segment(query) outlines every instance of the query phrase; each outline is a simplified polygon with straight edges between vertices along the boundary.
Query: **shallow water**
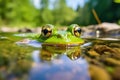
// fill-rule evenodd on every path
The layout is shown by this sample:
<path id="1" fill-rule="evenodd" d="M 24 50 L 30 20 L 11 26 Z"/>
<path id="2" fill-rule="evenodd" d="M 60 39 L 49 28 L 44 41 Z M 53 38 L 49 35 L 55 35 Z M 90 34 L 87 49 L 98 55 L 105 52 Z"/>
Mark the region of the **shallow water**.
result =
<path id="1" fill-rule="evenodd" d="M 24 37 L 19 38 L 21 37 L 14 36 L 15 33 L 0 33 L 0 80 L 93 80 L 91 79 L 98 80 L 109 80 L 114 79 L 114 76 L 111 78 L 112 71 L 118 67 L 120 67 L 120 57 L 115 57 L 120 55 L 119 51 L 120 49 L 119 43 L 120 43 L 119 38 L 118 40 L 114 40 L 94 39 L 86 39 L 86 44 L 82 45 L 78 47 L 64 48 L 59 48 L 47 46 L 41 46 L 41 43 L 36 41 L 37 40 L 30 40 L 30 41 Z M 101 62 L 100 63 L 101 58 L 99 57 L 102 57 L 104 59 L 104 56 L 108 58 L 112 58 L 109 52 L 114 52 L 114 50 L 111 50 L 111 47 L 114 47 L 117 51 L 118 49 L 118 54 L 114 55 L 111 55 L 119 62 L 114 63 L 110 63 L 109 64 L 109 60 Z M 101 52 L 103 52 L 105 51 L 105 55 L 97 54 L 101 51 L 96 50 L 96 48 L 95 47 L 96 52 L 99 51 L 95 54 L 93 50 L 92 55 L 90 51 L 89 53 L 89 50 L 92 50 L 93 47 L 97 45 L 102 51 L 103 46 L 105 48 L 107 48 Z M 105 76 L 104 78 L 100 78 L 102 72 Z M 27 42 L 21 42 L 21 40 L 25 40 Z M 100 45 L 102 45 L 102 49 L 101 47 Z M 104 70 L 105 68 L 105 72 Z M 99 73 L 100 71 L 100 75 Z"/>

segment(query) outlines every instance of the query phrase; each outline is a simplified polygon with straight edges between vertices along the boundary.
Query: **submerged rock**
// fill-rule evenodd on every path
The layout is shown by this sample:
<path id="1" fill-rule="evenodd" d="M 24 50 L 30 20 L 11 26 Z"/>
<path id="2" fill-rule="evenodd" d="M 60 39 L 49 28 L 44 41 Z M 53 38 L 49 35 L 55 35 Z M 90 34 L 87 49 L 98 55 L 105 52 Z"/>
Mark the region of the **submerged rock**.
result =
<path id="1" fill-rule="evenodd" d="M 96 45 L 95 44 L 94 49 L 97 53 L 101 54 L 101 55 L 105 53 L 105 52 L 114 53 L 114 50 L 111 48 L 105 45 Z"/>
<path id="2" fill-rule="evenodd" d="M 88 54 L 93 57 L 96 57 L 101 55 L 99 54 L 95 51 L 92 49 L 89 51 L 88 50 Z"/>
<path id="3" fill-rule="evenodd" d="M 91 80 L 111 80 L 111 78 L 107 71 L 104 69 L 95 65 L 90 65 L 89 67 L 89 71 L 91 78 Z"/>
<path id="4" fill-rule="evenodd" d="M 90 47 L 86 53 L 85 57 L 84 57 L 88 62 L 90 66 L 89 67 L 90 75 L 92 80 L 120 80 L 120 73 L 119 75 L 120 71 L 120 50 L 119 46 L 120 44 L 118 43 L 111 43 L 113 42 L 106 43 L 104 42 L 102 43 L 98 41 L 99 42 L 98 44 L 96 40 L 96 43 L 91 47 Z"/>
<path id="5" fill-rule="evenodd" d="M 106 58 L 102 61 L 106 62 L 104 63 L 111 66 L 120 66 L 120 60 L 119 60 L 112 58 Z"/>
<path id="6" fill-rule="evenodd" d="M 110 75 L 114 76 L 111 78 L 114 80 L 120 80 L 120 67 L 116 67 L 114 70 L 114 72 Z"/>

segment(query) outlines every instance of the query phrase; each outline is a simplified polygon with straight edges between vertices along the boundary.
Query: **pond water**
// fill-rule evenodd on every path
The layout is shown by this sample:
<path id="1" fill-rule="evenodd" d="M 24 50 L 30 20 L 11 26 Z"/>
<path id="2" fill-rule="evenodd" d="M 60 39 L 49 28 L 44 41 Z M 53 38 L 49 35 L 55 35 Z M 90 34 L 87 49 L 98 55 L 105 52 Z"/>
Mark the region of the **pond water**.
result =
<path id="1" fill-rule="evenodd" d="M 47 46 L 41 46 L 41 43 L 36 41 L 37 40 L 32 40 L 27 43 L 21 42 L 21 40 L 29 40 L 24 37 L 18 37 L 13 35 L 16 33 L 0 33 L 0 80 L 113 80 L 117 79 L 116 80 L 120 79 L 120 42 L 119 38 L 113 39 L 109 38 L 101 39 L 85 39 L 86 43 L 83 45 L 76 47 L 70 47 L 62 48 Z M 103 74 L 103 76 L 100 75 Z"/>

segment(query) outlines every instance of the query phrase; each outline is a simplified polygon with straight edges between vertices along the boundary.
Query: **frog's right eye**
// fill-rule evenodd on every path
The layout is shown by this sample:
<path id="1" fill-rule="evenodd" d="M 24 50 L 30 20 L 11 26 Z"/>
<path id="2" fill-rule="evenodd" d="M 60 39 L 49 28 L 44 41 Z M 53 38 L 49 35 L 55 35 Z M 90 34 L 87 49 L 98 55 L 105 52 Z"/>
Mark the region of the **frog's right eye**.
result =
<path id="1" fill-rule="evenodd" d="M 79 26 L 75 26 L 73 32 L 76 37 L 80 37 L 81 33 L 81 28 Z"/>
<path id="2" fill-rule="evenodd" d="M 53 31 L 52 32 L 53 26 L 48 24 L 48 25 L 43 26 L 41 31 L 41 35 L 44 37 L 46 37 L 46 38 L 51 36 Z"/>
<path id="3" fill-rule="evenodd" d="M 81 33 L 82 30 L 81 30 L 80 26 L 76 24 L 73 24 L 69 26 L 67 31 L 71 32 L 72 34 L 73 35 L 77 37 L 80 37 Z"/>

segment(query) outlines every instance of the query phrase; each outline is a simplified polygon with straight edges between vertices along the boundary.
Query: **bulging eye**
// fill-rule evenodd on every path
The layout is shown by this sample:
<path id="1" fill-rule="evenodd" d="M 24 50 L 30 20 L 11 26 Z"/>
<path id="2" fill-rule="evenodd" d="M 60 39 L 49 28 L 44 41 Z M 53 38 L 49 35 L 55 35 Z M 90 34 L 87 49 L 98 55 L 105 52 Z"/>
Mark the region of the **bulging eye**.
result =
<path id="1" fill-rule="evenodd" d="M 44 37 L 46 37 L 46 38 L 51 36 L 52 34 L 53 25 L 48 24 L 44 26 L 43 26 L 41 31 L 41 35 Z"/>
<path id="2" fill-rule="evenodd" d="M 73 30 L 73 33 L 76 37 L 80 37 L 81 33 L 81 28 L 79 26 L 75 26 Z"/>
<path id="3" fill-rule="evenodd" d="M 75 24 L 73 24 L 69 26 L 67 30 L 67 31 L 71 32 L 71 34 L 77 37 L 80 37 L 82 31 L 79 25 Z"/>

